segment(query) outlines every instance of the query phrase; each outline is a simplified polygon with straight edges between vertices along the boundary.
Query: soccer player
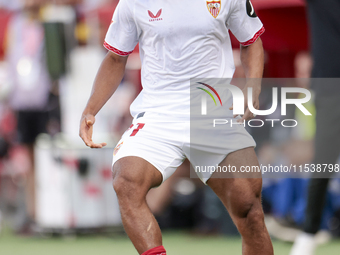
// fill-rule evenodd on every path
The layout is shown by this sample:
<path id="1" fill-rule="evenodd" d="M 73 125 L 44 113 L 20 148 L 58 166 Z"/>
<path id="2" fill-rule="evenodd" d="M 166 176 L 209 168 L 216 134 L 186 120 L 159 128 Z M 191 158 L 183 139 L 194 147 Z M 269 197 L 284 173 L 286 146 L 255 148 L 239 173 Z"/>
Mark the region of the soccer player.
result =
<path id="1" fill-rule="evenodd" d="M 206 1 L 176 0 L 172 1 L 158 0 L 143 1 L 129 0 L 121 0 L 116 9 L 104 45 L 109 51 L 98 72 L 90 98 L 81 118 L 80 127 L 80 135 L 86 145 L 92 148 L 101 148 L 107 144 L 92 142 L 92 135 L 95 116 L 116 89 L 123 77 L 127 57 L 139 42 L 142 65 L 142 80 L 143 90 L 132 104 L 130 110 L 134 119 L 130 128 L 125 132 L 114 151 L 113 166 L 113 186 L 117 194 L 124 228 L 139 254 L 148 255 L 165 255 L 166 251 L 162 245 L 162 238 L 160 229 L 146 202 L 146 194 L 152 188 L 158 186 L 169 177 L 187 157 L 194 166 L 203 161 L 214 165 L 259 166 L 254 150 L 255 142 L 242 126 L 238 126 L 233 132 L 219 135 L 224 148 L 212 148 L 202 144 L 195 147 L 200 153 L 188 154 L 190 146 L 190 79 L 200 77 L 229 78 L 233 76 L 234 64 L 228 29 L 241 41 L 241 59 L 248 81 L 260 80 L 263 73 L 263 47 L 259 37 L 264 31 L 263 25 L 256 15 L 250 0 L 222 0 Z M 264 223 L 264 216 L 261 203 L 262 178 L 210 178 L 206 176 L 200 176 L 202 181 L 211 187 L 228 210 L 242 237 L 243 255 L 257 254 L 268 255 L 273 253 L 271 241 Z M 261 82 L 248 82 L 246 88 L 253 86 L 253 103 L 255 108 L 259 107 L 258 97 L 261 90 Z M 247 107 L 245 113 L 239 122 L 254 117 Z"/>

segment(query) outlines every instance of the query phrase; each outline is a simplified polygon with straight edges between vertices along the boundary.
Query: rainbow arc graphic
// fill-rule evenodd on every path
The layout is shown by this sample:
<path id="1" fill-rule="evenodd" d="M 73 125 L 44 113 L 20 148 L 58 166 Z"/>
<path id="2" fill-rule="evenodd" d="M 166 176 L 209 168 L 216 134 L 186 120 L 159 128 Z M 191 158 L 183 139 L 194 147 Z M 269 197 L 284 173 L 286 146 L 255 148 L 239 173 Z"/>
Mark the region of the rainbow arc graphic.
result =
<path id="1" fill-rule="evenodd" d="M 205 83 L 199 82 L 197 83 L 200 84 L 206 87 L 212 91 L 217 97 L 222 107 L 222 105 L 223 105 L 220 97 L 216 90 L 211 86 Z M 207 93 L 213 100 L 216 106 L 217 106 L 217 101 L 216 101 L 214 96 L 210 91 L 206 89 L 201 87 L 197 87 L 197 89 L 199 89 Z"/>

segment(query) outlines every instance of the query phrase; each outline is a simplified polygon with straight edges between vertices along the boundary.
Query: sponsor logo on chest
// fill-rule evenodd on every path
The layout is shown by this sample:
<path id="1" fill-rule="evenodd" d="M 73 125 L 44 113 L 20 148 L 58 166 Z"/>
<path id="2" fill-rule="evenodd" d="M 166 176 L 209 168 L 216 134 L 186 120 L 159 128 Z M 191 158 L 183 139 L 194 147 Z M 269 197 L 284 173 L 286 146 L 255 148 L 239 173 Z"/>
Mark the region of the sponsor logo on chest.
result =
<path id="1" fill-rule="evenodd" d="M 149 21 L 150 22 L 164 20 L 161 18 L 162 10 L 161 8 L 156 14 L 155 16 L 150 10 L 148 10 L 148 14 L 150 18 Z"/>

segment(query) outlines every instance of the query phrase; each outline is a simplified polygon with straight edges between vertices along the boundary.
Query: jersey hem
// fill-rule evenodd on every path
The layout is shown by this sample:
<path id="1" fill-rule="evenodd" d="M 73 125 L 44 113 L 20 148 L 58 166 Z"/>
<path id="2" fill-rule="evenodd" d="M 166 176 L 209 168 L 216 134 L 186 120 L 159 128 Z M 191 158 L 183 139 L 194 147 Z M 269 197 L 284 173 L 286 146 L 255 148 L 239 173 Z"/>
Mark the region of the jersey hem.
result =
<path id="1" fill-rule="evenodd" d="M 262 25 L 262 28 L 256 33 L 255 34 L 252 39 L 249 40 L 245 42 L 241 43 L 239 43 L 243 46 L 248 46 L 252 44 L 265 32 L 265 29 Z"/>
<path id="2" fill-rule="evenodd" d="M 126 52 L 119 50 L 114 47 L 110 45 L 105 41 L 103 45 L 106 49 L 120 56 L 126 56 L 130 55 L 133 51 Z"/>

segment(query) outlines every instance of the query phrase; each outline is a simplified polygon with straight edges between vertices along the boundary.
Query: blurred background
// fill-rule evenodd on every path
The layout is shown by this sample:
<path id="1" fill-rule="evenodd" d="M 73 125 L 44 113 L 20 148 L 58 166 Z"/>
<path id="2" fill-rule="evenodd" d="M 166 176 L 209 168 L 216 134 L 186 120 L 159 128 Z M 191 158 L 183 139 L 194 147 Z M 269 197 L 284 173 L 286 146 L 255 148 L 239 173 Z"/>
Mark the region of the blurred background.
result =
<path id="1" fill-rule="evenodd" d="M 111 183 L 111 164 L 113 148 L 132 120 L 129 111 L 129 106 L 141 89 L 140 71 L 141 67 L 138 46 L 129 57 L 124 78 L 117 91 L 96 118 L 94 140 L 109 143 L 105 149 L 91 150 L 85 147 L 78 135 L 79 119 L 89 96 L 94 78 L 106 51 L 102 44 L 118 0 L 0 0 L 0 254 L 10 255 L 29 254 L 89 254 L 109 252 L 113 254 L 136 254 L 122 228 L 118 205 Z M 147 200 L 165 234 L 164 242 L 169 254 L 195 254 L 218 253 L 241 254 L 241 239 L 227 212 L 212 191 L 198 180 L 189 177 L 189 162 L 185 161 L 175 174 L 159 188 L 150 191 Z M 305 0 L 252 0 L 253 4 L 266 29 L 262 37 L 265 53 L 265 78 L 295 78 L 282 83 L 308 88 L 312 74 L 313 58 L 311 53 L 310 30 Z M 305 219 L 308 179 L 291 178 L 277 179 L 264 179 L 263 202 L 268 229 L 273 239 L 276 254 L 288 254 L 292 243 L 298 235 Z M 290 119 L 297 119 L 302 125 L 294 129 L 285 129 L 280 126 L 249 129 L 257 143 L 256 149 L 260 163 L 273 165 L 288 164 L 301 165 L 312 162 L 314 153 L 315 117 L 307 118 L 293 107 L 288 113 Z M 340 181 L 334 177 L 328 186 L 326 204 L 322 215 L 321 230 L 316 234 L 318 244 L 322 244 L 316 254 L 338 254 L 340 247 Z M 272 83 L 265 81 L 260 99 L 262 110 L 271 107 Z M 232 35 L 232 41 L 236 67 L 235 78 L 245 78 L 240 59 L 239 44 Z M 313 99 L 306 106 L 310 112 L 315 113 L 315 105 Z M 277 120 L 283 116 L 274 116 Z"/>

